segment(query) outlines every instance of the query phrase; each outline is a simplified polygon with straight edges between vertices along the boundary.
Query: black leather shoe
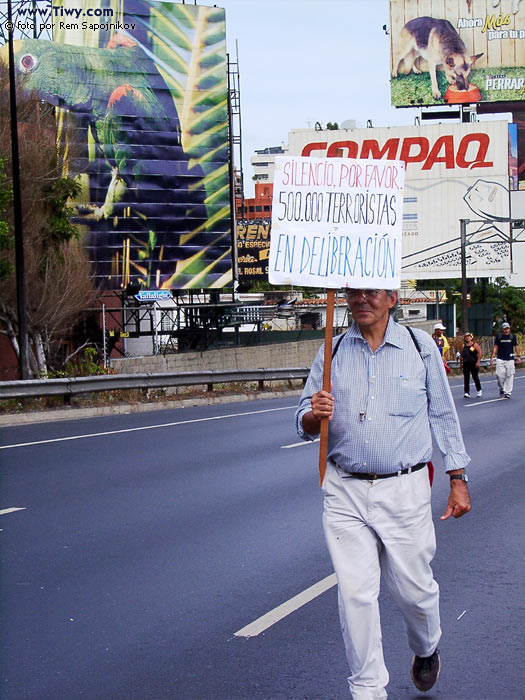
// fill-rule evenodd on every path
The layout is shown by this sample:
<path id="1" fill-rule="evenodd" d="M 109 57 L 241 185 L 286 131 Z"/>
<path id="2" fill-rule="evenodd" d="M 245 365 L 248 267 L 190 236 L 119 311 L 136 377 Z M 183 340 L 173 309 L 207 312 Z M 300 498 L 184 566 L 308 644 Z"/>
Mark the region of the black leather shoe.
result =
<path id="1" fill-rule="evenodd" d="M 439 676 L 441 665 L 439 653 L 437 648 L 430 657 L 419 657 L 414 655 L 411 666 L 411 676 L 415 686 L 422 691 L 428 691 L 433 687 Z"/>

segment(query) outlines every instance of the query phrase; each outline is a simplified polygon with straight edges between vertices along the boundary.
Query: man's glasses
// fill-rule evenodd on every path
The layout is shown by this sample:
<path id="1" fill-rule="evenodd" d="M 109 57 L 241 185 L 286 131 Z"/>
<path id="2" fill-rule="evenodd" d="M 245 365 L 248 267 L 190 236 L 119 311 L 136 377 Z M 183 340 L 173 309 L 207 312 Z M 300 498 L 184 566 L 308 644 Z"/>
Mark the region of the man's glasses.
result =
<path id="1" fill-rule="evenodd" d="M 347 288 L 345 291 L 348 299 L 356 299 L 362 296 L 369 300 L 377 299 L 383 290 L 381 289 L 353 289 Z"/>

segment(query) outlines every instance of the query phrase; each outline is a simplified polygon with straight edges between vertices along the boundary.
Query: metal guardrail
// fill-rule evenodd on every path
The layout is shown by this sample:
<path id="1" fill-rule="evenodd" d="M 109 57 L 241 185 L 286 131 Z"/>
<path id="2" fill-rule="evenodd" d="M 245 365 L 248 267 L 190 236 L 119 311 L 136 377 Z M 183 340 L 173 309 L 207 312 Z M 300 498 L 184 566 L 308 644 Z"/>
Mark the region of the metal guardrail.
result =
<path id="1" fill-rule="evenodd" d="M 67 398 L 83 393 L 138 389 L 142 390 L 201 385 L 206 385 L 209 392 L 213 390 L 214 384 L 252 382 L 258 382 L 259 389 L 263 389 L 265 382 L 299 379 L 306 381 L 310 367 L 301 368 L 267 368 L 244 370 L 224 370 L 216 371 L 210 370 L 194 372 L 123 374 L 53 379 L 23 380 L 0 382 L 0 400 L 30 398 L 48 396 L 63 396 Z M 459 361 L 451 361 L 447 364 L 453 369 L 459 369 Z M 489 357 L 481 360 L 481 366 L 486 367 L 490 365 Z"/>
<path id="2" fill-rule="evenodd" d="M 455 361 L 447 361 L 448 366 L 452 369 L 459 369 L 460 365 L 459 361 L 453 360 Z M 490 358 L 485 358 L 480 360 L 480 367 L 489 367 L 490 365 Z"/>
<path id="3" fill-rule="evenodd" d="M 209 391 L 213 391 L 213 386 L 217 384 L 243 382 L 258 382 L 259 388 L 263 390 L 265 382 L 297 379 L 306 380 L 310 368 L 267 368 L 244 370 L 205 371 L 193 372 L 125 374 L 52 379 L 18 380 L 0 383 L 0 400 L 49 396 L 59 396 L 70 397 L 77 394 L 117 390 L 144 389 L 206 385 Z"/>

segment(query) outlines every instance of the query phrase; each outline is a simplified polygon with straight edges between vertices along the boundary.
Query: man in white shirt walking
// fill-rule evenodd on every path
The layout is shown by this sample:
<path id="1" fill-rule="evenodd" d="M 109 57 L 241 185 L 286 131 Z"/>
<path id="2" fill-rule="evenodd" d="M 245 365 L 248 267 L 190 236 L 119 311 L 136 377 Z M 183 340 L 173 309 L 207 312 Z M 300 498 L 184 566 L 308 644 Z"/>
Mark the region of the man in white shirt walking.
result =
<path id="1" fill-rule="evenodd" d="M 386 687 L 389 677 L 383 658 L 378 600 L 381 573 L 404 618 L 413 655 L 410 674 L 418 690 L 427 691 L 435 684 L 441 667 L 438 646 L 441 635 L 439 612 L 439 590 L 430 566 L 435 550 L 427 462 L 432 458 L 432 432 L 450 478 L 450 495 L 442 519 L 457 518 L 471 510 L 465 468 L 470 460 L 464 449 L 459 423 L 439 350 L 431 337 L 423 331 L 409 331 L 394 321 L 392 314 L 398 299 L 396 291 L 375 289 L 347 289 L 347 299 L 354 323 L 344 336 L 334 339 L 335 356 L 332 361 L 332 390 L 322 391 L 323 347 L 316 356 L 296 413 L 296 427 L 302 439 L 313 440 L 319 435 L 321 419 L 329 418 L 328 462 L 324 485 L 324 532 L 338 581 L 340 621 L 350 670 L 348 681 L 353 700 L 380 700 L 387 697 Z"/>

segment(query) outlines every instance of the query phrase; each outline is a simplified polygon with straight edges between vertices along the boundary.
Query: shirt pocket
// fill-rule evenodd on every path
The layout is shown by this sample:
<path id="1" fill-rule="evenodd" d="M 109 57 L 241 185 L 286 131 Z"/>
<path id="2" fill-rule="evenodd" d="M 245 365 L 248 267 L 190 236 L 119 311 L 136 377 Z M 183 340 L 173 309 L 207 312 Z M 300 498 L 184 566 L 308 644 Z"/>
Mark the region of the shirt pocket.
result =
<path id="1" fill-rule="evenodd" d="M 388 414 L 393 416 L 412 417 L 418 413 L 426 402 L 426 392 L 424 384 L 421 379 L 414 377 L 407 377 L 400 376 L 396 377 L 387 377 L 386 384 L 388 407 Z"/>

